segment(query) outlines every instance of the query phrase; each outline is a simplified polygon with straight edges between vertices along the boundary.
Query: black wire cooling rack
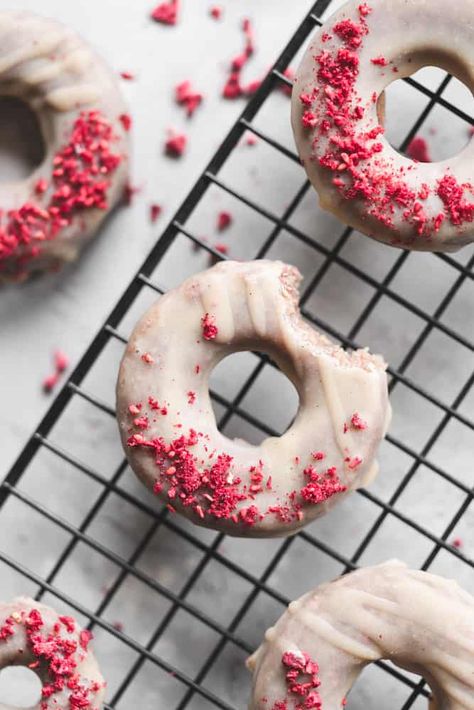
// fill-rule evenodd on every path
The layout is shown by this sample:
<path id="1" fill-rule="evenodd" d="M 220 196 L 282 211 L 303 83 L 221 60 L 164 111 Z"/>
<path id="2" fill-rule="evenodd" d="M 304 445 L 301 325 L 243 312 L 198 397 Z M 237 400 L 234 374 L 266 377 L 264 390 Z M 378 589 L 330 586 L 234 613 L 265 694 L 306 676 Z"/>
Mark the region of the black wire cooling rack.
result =
<path id="1" fill-rule="evenodd" d="M 115 663 L 107 708 L 223 708 L 243 707 L 251 684 L 242 671 L 244 657 L 253 651 L 266 625 L 277 618 L 290 598 L 275 581 L 275 573 L 283 562 L 291 577 L 291 557 L 303 556 L 308 571 L 329 566 L 333 576 L 364 564 L 364 555 L 389 520 L 424 542 L 421 569 L 431 568 L 441 555 L 455 563 L 458 579 L 469 580 L 474 564 L 468 552 L 450 542 L 473 500 L 472 471 L 463 476 L 449 460 L 439 462 L 435 448 L 450 427 L 454 426 L 453 462 L 457 446 L 472 449 L 474 426 L 467 411 L 474 377 L 445 376 L 457 383 L 448 402 L 411 367 L 434 334 L 441 338 L 447 351 L 451 345 L 461 348 L 472 362 L 472 321 L 453 328 L 449 315 L 463 287 L 472 285 L 474 257 L 464 260 L 446 255 L 424 255 L 427 271 L 441 262 L 449 284 L 433 308 L 405 296 L 395 284 L 412 255 L 383 248 L 394 256 L 392 263 L 381 279 L 344 254 L 352 232 L 345 228 L 329 246 L 293 224 L 292 217 L 309 190 L 306 180 L 279 215 L 271 211 L 221 177 L 221 171 L 248 131 L 286 160 L 298 164 L 297 155 L 253 122 L 275 89 L 290 83 L 283 73 L 330 5 L 330 0 L 318 0 L 291 40 L 131 282 L 0 486 L 0 527 L 12 502 L 51 527 L 58 541 L 53 551 L 42 551 L 39 541 L 24 540 L 23 555 L 5 552 L 5 536 L 0 536 L 0 579 L 15 575 L 15 590 L 23 584 L 39 599 L 70 608 L 96 635 L 96 646 L 105 675 L 112 658 Z M 388 435 L 382 457 L 383 469 L 392 458 L 401 472 L 386 495 L 362 489 L 348 504 L 364 503 L 363 526 L 350 551 L 340 536 L 323 535 L 317 523 L 289 540 L 252 543 L 264 546 L 264 563 L 256 570 L 250 544 L 194 528 L 173 516 L 138 488 L 130 488 L 126 462 L 102 460 L 99 446 L 85 460 L 54 434 L 78 400 L 113 423 L 114 410 L 87 384 L 90 372 L 109 346 L 127 341 L 120 327 L 145 291 L 156 296 L 163 292 L 153 274 L 179 239 L 196 246 L 216 260 L 226 258 L 188 226 L 191 217 L 211 187 L 219 189 L 271 224 L 271 229 L 253 257 L 266 257 L 282 233 L 318 257 L 318 267 L 305 284 L 301 303 L 305 317 L 345 346 L 353 348 L 382 300 L 390 302 L 420 324 L 416 337 L 403 340 L 397 364 L 389 368 L 391 396 L 402 388 L 429 410 L 429 430 L 421 442 L 412 443 L 409 436 Z M 307 304 L 335 265 L 349 277 L 369 286 L 371 295 L 345 333 L 314 313 Z M 235 417 L 262 436 L 280 433 L 247 409 L 245 401 L 264 369 L 274 365 L 259 355 L 232 397 L 212 392 L 223 429 Z M 427 493 L 440 482 L 455 493 L 456 505 L 448 510 L 441 529 L 434 530 L 429 520 L 422 522 L 401 504 L 406 489 L 423 475 Z M 437 106 L 473 126 L 474 119 L 444 97 L 452 78 L 446 75 L 434 90 L 411 78 L 405 80 L 425 102 L 401 147 L 403 151 Z M 109 581 L 98 600 L 84 596 L 72 585 L 63 583 L 71 560 L 81 549 L 86 560 L 97 558 L 91 577 L 107 567 Z M 375 669 L 392 690 L 397 686 L 402 710 L 425 702 L 429 692 L 423 681 L 384 662 Z M 132 543 L 125 552 L 103 542 L 98 530 L 112 498 L 129 511 L 123 517 L 133 521 Z M 35 496 L 23 485 L 44 451 L 49 455 L 47 470 L 60 466 L 65 509 L 50 508 L 40 494 L 46 485 L 36 473 Z M 139 632 L 117 622 L 110 611 L 124 595 L 144 623 Z M 192 666 L 184 653 L 170 654 L 165 639 L 174 633 L 178 617 L 183 637 L 195 646 Z M 210 566 L 233 579 L 215 599 L 205 585 Z M 158 565 L 147 567 L 140 560 L 154 547 Z M 88 494 L 74 492 L 78 479 L 94 486 Z M 68 515 L 67 495 L 74 500 L 81 516 Z M 80 440 L 78 419 L 71 418 L 66 426 Z M 410 543 L 398 531 L 401 558 Z M 172 584 L 157 572 L 172 567 Z M 135 591 L 139 588 L 148 592 L 147 602 Z M 170 545 L 171 553 L 162 550 L 163 539 Z M 416 407 L 406 418 L 417 417 L 420 410 Z"/>

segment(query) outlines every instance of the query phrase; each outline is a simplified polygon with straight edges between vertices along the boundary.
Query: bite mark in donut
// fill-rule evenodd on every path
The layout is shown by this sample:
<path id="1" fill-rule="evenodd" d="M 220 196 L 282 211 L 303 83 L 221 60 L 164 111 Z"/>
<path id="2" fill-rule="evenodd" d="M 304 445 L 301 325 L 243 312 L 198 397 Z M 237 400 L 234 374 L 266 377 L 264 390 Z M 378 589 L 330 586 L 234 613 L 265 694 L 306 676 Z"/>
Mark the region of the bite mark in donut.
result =
<path id="1" fill-rule="evenodd" d="M 384 361 L 364 351 L 347 354 L 302 321 L 297 308 L 299 273 L 285 264 L 262 261 L 245 263 L 224 262 L 194 277 L 164 296 L 137 325 L 122 362 L 117 385 L 117 414 L 124 448 L 133 469 L 156 495 L 195 522 L 237 535 L 287 535 L 328 510 L 342 497 L 376 475 L 375 451 L 390 418 Z M 271 437 L 258 446 L 227 438 L 218 432 L 209 396 L 208 379 L 215 364 L 234 351 L 249 349 L 261 350 L 271 356 L 293 382 L 300 395 L 300 408 L 293 424 L 281 438 Z M 143 350 L 154 360 L 151 368 L 143 360 Z"/>
<path id="2" fill-rule="evenodd" d="M 422 59 L 416 59 L 417 47 L 411 37 L 406 46 L 397 38 L 390 56 L 369 54 L 379 41 L 383 13 L 396 21 L 416 24 L 416 2 L 380 2 L 373 6 L 359 5 L 352 0 L 316 36 L 301 64 L 293 96 L 293 127 L 300 156 L 311 180 L 319 193 L 322 205 L 368 235 L 395 245 L 409 248 L 452 251 L 474 239 L 474 179 L 472 175 L 472 159 L 446 161 L 433 167 L 419 164 L 397 154 L 386 141 L 374 105 L 388 82 L 385 70 L 390 65 L 393 73 L 408 75 L 424 64 Z M 453 54 L 452 46 L 444 50 L 434 29 L 432 40 L 426 39 L 426 45 L 433 43 L 433 52 L 439 51 L 441 64 L 445 53 Z M 435 16 L 441 1 L 435 0 L 429 5 Z M 367 88 L 370 77 L 379 90 L 371 93 Z M 451 61 L 469 64 L 461 54 Z M 474 84 L 472 61 L 467 71 Z M 421 55 L 424 38 L 419 40 Z M 470 179 L 458 178 L 467 174 Z"/>

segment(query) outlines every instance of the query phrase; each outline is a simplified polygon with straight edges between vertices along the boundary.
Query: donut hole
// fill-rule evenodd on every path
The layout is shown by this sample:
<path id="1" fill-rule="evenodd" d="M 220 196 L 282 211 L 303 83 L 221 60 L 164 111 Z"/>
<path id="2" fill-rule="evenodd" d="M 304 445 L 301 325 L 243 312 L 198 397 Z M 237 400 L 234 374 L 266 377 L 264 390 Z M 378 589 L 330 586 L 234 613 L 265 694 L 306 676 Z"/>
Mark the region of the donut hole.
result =
<path id="1" fill-rule="evenodd" d="M 0 675 L 0 706 L 4 705 L 14 708 L 28 708 L 35 707 L 40 702 L 41 698 L 42 685 L 38 676 L 31 670 L 22 666 L 9 666 L 1 670 Z"/>
<path id="2" fill-rule="evenodd" d="M 397 152 L 401 152 L 420 162 L 440 162 L 454 157 L 461 153 L 472 137 L 471 126 L 464 120 L 440 104 L 435 104 L 408 146 L 406 146 L 406 138 L 428 104 L 429 98 L 400 78 L 389 84 L 384 93 L 379 97 L 378 106 L 379 120 L 385 128 L 385 138 Z M 474 98 L 471 90 L 462 80 L 462 76 L 459 72 L 451 81 L 443 93 L 443 98 L 468 115 L 474 115 Z M 413 74 L 413 79 L 435 92 L 444 77 L 444 68 L 433 65 L 427 65 Z"/>
<path id="3" fill-rule="evenodd" d="M 39 122 L 36 115 L 25 101 L 11 96 L 0 96 L 0 182 L 9 183 L 24 180 L 41 164 L 45 156 L 45 145 Z"/>
<path id="4" fill-rule="evenodd" d="M 291 425 L 299 408 L 299 396 L 293 383 L 272 363 L 266 363 L 259 372 L 251 386 L 238 403 L 238 410 L 224 420 L 223 433 L 230 438 L 242 439 L 253 445 L 259 444 L 273 433 L 281 436 Z M 258 354 L 246 351 L 232 354 L 223 359 L 214 369 L 210 378 L 210 390 L 223 397 L 227 401 L 232 403 L 238 396 L 259 363 Z M 211 399 L 217 423 L 221 424 L 227 411 L 226 405 L 211 397 Z"/>

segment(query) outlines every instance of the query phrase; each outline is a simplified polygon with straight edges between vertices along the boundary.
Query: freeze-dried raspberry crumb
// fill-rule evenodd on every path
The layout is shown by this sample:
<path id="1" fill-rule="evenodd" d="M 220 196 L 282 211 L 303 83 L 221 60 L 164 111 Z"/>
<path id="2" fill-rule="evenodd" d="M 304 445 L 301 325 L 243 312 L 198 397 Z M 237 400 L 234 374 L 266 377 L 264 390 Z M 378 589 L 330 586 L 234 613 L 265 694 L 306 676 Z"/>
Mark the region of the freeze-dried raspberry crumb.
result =
<path id="1" fill-rule="evenodd" d="M 362 419 L 359 413 L 357 412 L 356 412 L 352 415 L 351 420 L 351 424 L 353 428 L 359 430 L 363 430 L 367 429 L 368 425 L 366 421 Z"/>
<path id="2" fill-rule="evenodd" d="M 132 120 L 131 116 L 127 113 L 123 113 L 119 115 L 119 119 L 125 131 L 128 132 L 130 131 L 132 124 Z"/>
<path id="3" fill-rule="evenodd" d="M 209 10 L 209 14 L 215 19 L 218 20 L 222 17 L 223 10 L 221 6 L 220 6 L 214 5 L 216 6 L 212 6 Z"/>
<path id="4" fill-rule="evenodd" d="M 247 63 L 254 52 L 254 41 L 252 25 L 249 19 L 245 19 L 242 24 L 242 28 L 244 35 L 245 43 L 243 52 L 232 59 L 228 77 L 222 91 L 223 98 L 233 99 L 253 93 L 257 88 L 257 82 L 252 82 L 245 87 L 241 84 L 241 73 L 244 67 Z"/>
<path id="5" fill-rule="evenodd" d="M 147 364 L 154 364 L 155 361 L 151 354 L 147 352 L 141 355 L 141 360 Z"/>
<path id="6" fill-rule="evenodd" d="M 150 206 L 150 222 L 155 223 L 161 214 L 162 212 L 162 207 L 158 204 L 153 202 Z"/>
<path id="7" fill-rule="evenodd" d="M 460 537 L 453 539 L 452 544 L 451 542 L 452 547 L 456 548 L 457 549 L 461 549 L 463 546 L 463 541 Z"/>
<path id="8" fill-rule="evenodd" d="M 131 81 L 135 79 L 135 75 L 128 71 L 123 71 L 121 72 L 120 73 L 120 77 L 125 80 L 127 81 Z"/>
<path id="9" fill-rule="evenodd" d="M 5 641 L 9 638 L 14 635 L 15 620 L 11 616 L 6 619 L 4 623 L 0 628 L 0 641 Z"/>
<path id="10" fill-rule="evenodd" d="M 152 19 L 157 22 L 168 25 L 176 25 L 178 19 L 179 5 L 179 0 L 168 0 L 170 1 L 161 3 L 155 7 L 151 14 Z"/>
<path id="11" fill-rule="evenodd" d="M 220 253 L 224 255 L 228 254 L 229 252 L 229 247 L 226 243 L 218 242 L 214 244 L 214 249 Z"/>
<path id="12" fill-rule="evenodd" d="M 38 195 L 42 195 L 48 188 L 48 182 L 45 178 L 41 178 L 36 182 L 35 187 L 35 193 Z"/>
<path id="13" fill-rule="evenodd" d="M 123 622 L 119 621 L 115 621 L 112 623 L 112 627 L 116 630 L 121 633 L 124 631 L 124 626 Z"/>
<path id="14" fill-rule="evenodd" d="M 319 694 L 317 690 L 321 684 L 319 677 L 319 666 L 307 653 L 295 652 L 287 652 L 283 653 L 281 662 L 285 670 L 285 679 L 288 693 L 295 696 L 302 701 L 296 700 L 295 710 L 322 710 L 322 702 Z M 281 701 L 280 707 L 276 704 L 278 709 L 287 707 L 286 701 Z"/>
<path id="15" fill-rule="evenodd" d="M 231 213 L 227 211 L 220 211 L 217 217 L 217 227 L 218 231 L 223 231 L 232 225 L 233 219 Z"/>
<path id="16" fill-rule="evenodd" d="M 47 393 L 52 392 L 58 383 L 59 377 L 57 373 L 52 373 L 44 378 L 42 384 L 43 390 Z"/>
<path id="17" fill-rule="evenodd" d="M 57 373 L 61 373 L 65 371 L 69 365 L 69 359 L 67 355 L 61 350 L 56 350 L 54 353 L 54 362 Z"/>
<path id="18" fill-rule="evenodd" d="M 196 399 L 196 393 L 193 391 L 188 391 L 187 394 L 188 404 L 193 405 Z"/>
<path id="19" fill-rule="evenodd" d="M 287 96 L 291 97 L 293 86 L 288 85 L 284 83 L 279 84 L 279 89 Z M 283 75 L 289 80 L 293 83 L 295 80 L 295 73 L 292 68 L 288 68 L 284 70 Z"/>
<path id="20" fill-rule="evenodd" d="M 305 501 L 312 504 L 318 504 L 323 502 L 335 495 L 347 491 L 346 486 L 342 485 L 334 467 L 327 469 L 323 474 L 318 474 L 316 470 L 312 466 L 308 466 L 303 472 L 310 482 L 300 489 L 300 494 Z"/>
<path id="21" fill-rule="evenodd" d="M 123 193 L 123 203 L 129 207 L 133 202 L 135 195 L 140 192 L 140 188 L 131 184 L 130 182 L 127 182 L 124 188 Z"/>
<path id="22" fill-rule="evenodd" d="M 256 145 L 258 142 L 258 140 L 256 136 L 252 134 L 248 135 L 245 141 L 245 144 L 252 147 Z"/>
<path id="23" fill-rule="evenodd" d="M 193 90 L 190 81 L 187 80 L 182 82 L 175 87 L 175 99 L 177 104 L 185 106 L 188 117 L 192 116 L 203 100 L 203 95 L 200 93 Z"/>
<path id="24" fill-rule="evenodd" d="M 464 196 L 466 192 L 471 193 L 471 198 L 474 193 L 474 186 L 469 183 L 459 184 L 454 176 L 447 174 L 438 182 L 437 193 L 445 205 L 445 210 L 452 224 L 459 226 L 465 223 L 471 223 L 474 219 L 474 201 L 466 201 Z"/>
<path id="25" fill-rule="evenodd" d="M 168 156 L 172 157 L 177 158 L 182 156 L 186 149 L 187 143 L 187 136 L 184 134 L 171 134 L 167 140 L 165 144 L 165 152 Z"/>
<path id="26" fill-rule="evenodd" d="M 204 339 L 208 340 L 212 340 L 216 338 L 218 333 L 218 329 L 215 323 L 215 318 L 208 313 L 207 313 L 201 318 L 202 332 Z"/>
<path id="27" fill-rule="evenodd" d="M 427 141 L 423 138 L 421 136 L 417 136 L 410 142 L 407 148 L 407 153 L 408 157 L 419 162 L 428 163 L 432 162 Z"/>
<path id="28" fill-rule="evenodd" d="M 388 66 L 389 62 L 385 57 L 381 56 L 374 58 L 371 59 L 371 62 L 375 65 L 381 66 L 383 67 Z"/>
<path id="29" fill-rule="evenodd" d="M 359 12 L 361 16 L 361 17 L 365 17 L 369 15 L 372 11 L 372 8 L 366 3 L 359 5 Z"/>

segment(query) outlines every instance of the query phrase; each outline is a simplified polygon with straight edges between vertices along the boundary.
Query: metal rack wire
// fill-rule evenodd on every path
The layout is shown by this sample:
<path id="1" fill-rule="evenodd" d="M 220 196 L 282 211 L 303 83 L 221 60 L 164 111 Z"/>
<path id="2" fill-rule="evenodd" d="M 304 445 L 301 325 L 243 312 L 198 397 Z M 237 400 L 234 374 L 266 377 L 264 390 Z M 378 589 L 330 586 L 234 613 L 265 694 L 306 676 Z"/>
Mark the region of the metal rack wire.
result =
<path id="1" fill-rule="evenodd" d="M 343 255 L 352 230 L 346 228 L 331 247 L 310 237 L 290 219 L 310 188 L 306 181 L 279 216 L 224 181 L 219 173 L 245 133 L 249 130 L 286 159 L 298 163 L 297 155 L 252 123 L 275 87 L 289 83 L 283 72 L 330 5 L 330 0 L 318 0 L 278 59 L 256 95 L 250 101 L 186 199 L 126 290 L 0 486 L 0 518 L 9 501 L 17 500 L 68 537 L 45 575 L 0 550 L 0 564 L 33 586 L 38 600 L 46 596 L 70 607 L 96 631 L 132 653 L 133 658 L 114 687 L 107 706 L 108 710 L 134 706 L 129 693 L 146 664 L 167 674 L 179 690 L 173 703 L 174 708 L 219 708 L 230 710 L 233 706 L 226 695 L 207 681 L 228 647 L 244 655 L 254 650 L 241 628 L 251 608 L 261 594 L 280 609 L 290 600 L 271 582 L 275 570 L 298 539 L 339 565 L 341 572 L 356 568 L 388 517 L 395 519 L 424 538 L 430 549 L 421 567 L 429 570 L 442 550 L 471 571 L 474 561 L 448 541 L 474 499 L 472 485 L 441 464 L 431 453 L 449 424 L 456 421 L 473 440 L 474 426 L 464 407 L 474 380 L 472 373 L 450 402 L 445 401 L 409 373 L 409 368 L 433 331 L 465 348 L 472 355 L 474 345 L 467 335 L 450 326 L 443 317 L 465 283 L 472 282 L 474 257 L 465 263 L 445 254 L 429 257 L 443 261 L 453 276 L 450 287 L 432 314 L 403 296 L 392 284 L 410 256 L 400 251 L 384 278 L 378 279 Z M 407 347 L 399 364 L 389 369 L 391 392 L 402 385 L 436 410 L 435 424 L 423 445 L 418 448 L 389 433 L 387 443 L 409 461 L 407 470 L 387 499 L 365 489 L 358 493 L 375 512 L 369 527 L 350 556 L 319 536 L 317 527 L 271 546 L 265 566 L 256 574 L 249 565 L 234 560 L 223 551 L 224 535 L 205 536 L 170 516 L 165 508 L 157 509 L 147 497 L 138 495 L 124 484 L 126 462 L 122 459 L 109 476 L 99 472 L 102 466 L 86 464 L 50 436 L 72 402 L 81 399 L 106 417 L 114 418 L 114 409 L 83 384 L 95 363 L 110 343 L 127 341 L 119 326 L 145 288 L 158 295 L 163 291 L 153 278 L 154 271 L 179 237 L 189 240 L 216 259 L 225 258 L 187 226 L 189 219 L 210 187 L 215 185 L 273 224 L 271 231 L 254 258 L 266 257 L 282 230 L 320 255 L 322 262 L 302 293 L 302 310 L 307 319 L 345 346 L 356 348 L 360 331 L 385 297 L 421 321 L 421 329 L 415 340 Z M 99 493 L 88 502 L 84 516 L 76 525 L 35 498 L 20 485 L 39 454 L 45 450 L 58 460 L 95 484 Z M 372 295 L 346 334 L 312 313 L 306 305 L 334 264 L 372 288 Z M 461 502 L 439 535 L 403 511 L 397 503 L 422 467 L 458 490 Z M 166 603 L 166 609 L 148 638 L 128 633 L 108 619 L 107 610 L 129 579 L 140 583 Z M 65 592 L 57 581 L 79 545 L 96 554 L 117 571 L 96 607 L 82 602 L 73 592 Z M 193 550 L 194 563 L 178 593 L 146 571 L 137 562 L 158 531 L 169 533 Z M 127 557 L 117 553 L 90 530 L 113 495 L 147 518 L 148 523 Z M 158 650 L 161 639 L 180 613 L 213 633 L 213 642 L 190 673 L 179 662 L 171 663 Z M 216 563 L 246 585 L 246 591 L 228 621 L 189 600 L 210 563 Z M 244 401 L 265 367 L 273 365 L 260 355 L 236 395 L 230 399 L 216 392 L 211 393 L 223 412 L 219 424 L 223 429 L 235 415 L 264 435 L 277 435 L 273 428 L 247 410 Z M 437 105 L 474 126 L 474 119 L 443 97 L 452 77 L 446 76 L 434 91 L 411 78 L 405 81 L 426 98 L 426 105 L 400 147 L 405 148 Z M 379 667 L 406 690 L 401 710 L 408 710 L 429 693 L 424 683 L 382 662 Z M 165 707 L 158 696 L 153 707 Z"/>

